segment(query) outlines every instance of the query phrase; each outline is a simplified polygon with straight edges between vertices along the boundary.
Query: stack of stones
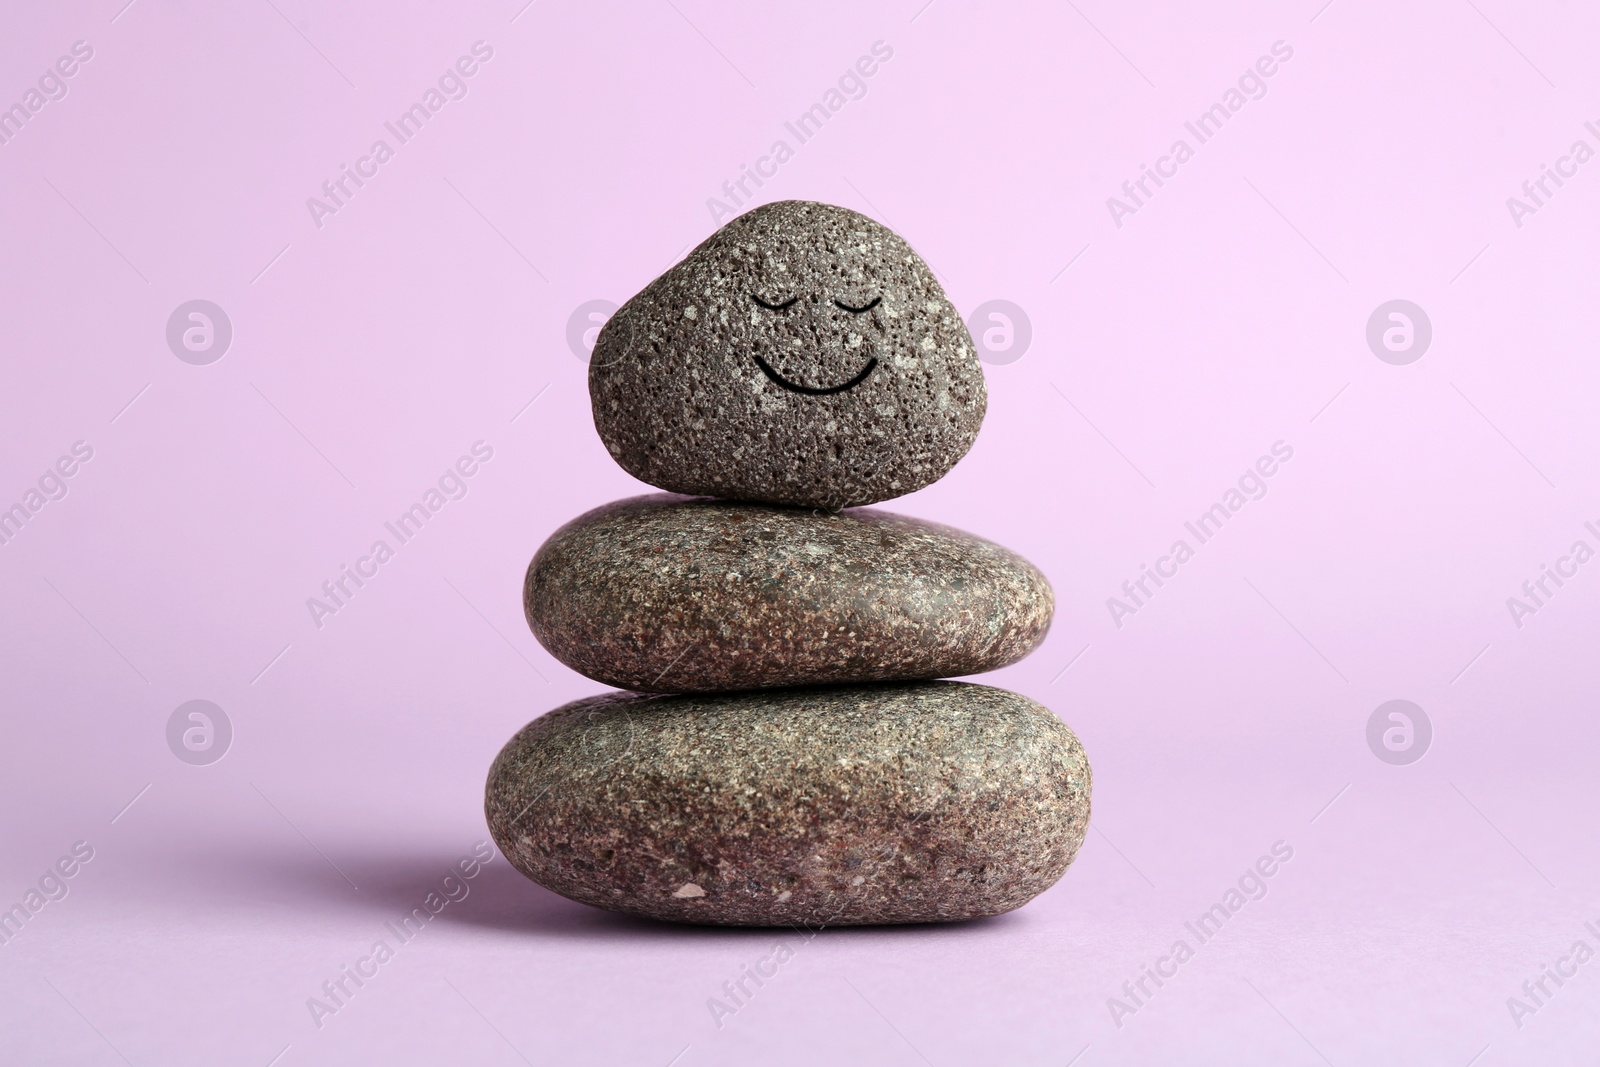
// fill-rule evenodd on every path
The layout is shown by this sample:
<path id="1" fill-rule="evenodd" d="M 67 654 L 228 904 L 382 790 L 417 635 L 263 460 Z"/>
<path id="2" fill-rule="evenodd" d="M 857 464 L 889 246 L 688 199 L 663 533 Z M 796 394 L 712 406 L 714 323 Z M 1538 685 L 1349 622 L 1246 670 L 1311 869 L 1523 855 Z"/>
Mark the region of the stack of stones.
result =
<path id="1" fill-rule="evenodd" d="M 597 907 L 666 920 L 733 925 L 905 923 L 970 919 L 1018 908 L 1061 878 L 1087 832 L 1091 771 L 1077 737 L 1047 708 L 1008 690 L 937 679 L 989 671 L 1020 660 L 1043 640 L 1055 606 L 1049 582 L 1026 560 L 994 544 L 944 526 L 859 507 L 917 490 L 943 476 L 972 446 L 988 404 L 981 366 L 966 327 L 924 261 L 893 231 L 849 209 L 794 200 L 761 207 L 733 220 L 618 310 L 597 337 L 589 381 L 596 428 L 612 456 L 632 475 L 669 492 L 605 504 L 563 526 L 537 551 L 523 594 L 531 630 L 554 657 L 586 676 L 623 690 L 574 702 L 533 720 L 504 747 L 490 771 L 485 808 L 494 839 L 517 870 L 560 895 Z"/>

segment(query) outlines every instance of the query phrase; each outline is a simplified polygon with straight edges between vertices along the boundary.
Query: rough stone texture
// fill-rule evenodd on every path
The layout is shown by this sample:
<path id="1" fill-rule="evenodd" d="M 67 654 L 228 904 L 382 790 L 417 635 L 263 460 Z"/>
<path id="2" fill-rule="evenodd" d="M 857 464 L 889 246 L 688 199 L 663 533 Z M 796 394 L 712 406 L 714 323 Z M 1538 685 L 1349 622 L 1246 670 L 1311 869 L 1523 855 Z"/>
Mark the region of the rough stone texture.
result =
<path id="1" fill-rule="evenodd" d="M 803 201 L 784 201 L 757 208 L 731 221 L 619 309 L 601 330 L 591 356 L 590 385 L 596 428 L 613 457 L 631 474 L 659 488 L 681 493 L 839 509 L 901 496 L 941 478 L 970 448 L 985 414 L 986 393 L 980 361 L 963 321 L 924 261 L 895 232 L 849 209 Z"/>
<path id="2" fill-rule="evenodd" d="M 1053 594 L 1045 577 L 1024 559 L 992 543 L 943 526 L 867 509 L 833 512 L 655 495 L 614 502 L 585 514 L 557 531 L 541 548 L 528 568 L 523 597 L 529 625 L 539 640 L 557 659 L 591 678 L 621 688 L 657 692 L 701 692 L 787 685 L 915 680 L 974 674 L 1018 661 L 1041 643 L 1053 615 Z"/>
<path id="3" fill-rule="evenodd" d="M 517 869 L 556 893 L 593 906 L 659 919 L 723 925 L 844 925 L 962 920 L 1014 910 L 1056 882 L 1072 861 L 1089 825 L 1091 774 L 1083 749 L 1072 731 L 1040 704 L 1005 690 L 952 682 L 786 690 L 700 696 L 607 695 L 574 702 L 533 721 L 504 747 L 489 773 L 485 809 L 494 840 Z"/>

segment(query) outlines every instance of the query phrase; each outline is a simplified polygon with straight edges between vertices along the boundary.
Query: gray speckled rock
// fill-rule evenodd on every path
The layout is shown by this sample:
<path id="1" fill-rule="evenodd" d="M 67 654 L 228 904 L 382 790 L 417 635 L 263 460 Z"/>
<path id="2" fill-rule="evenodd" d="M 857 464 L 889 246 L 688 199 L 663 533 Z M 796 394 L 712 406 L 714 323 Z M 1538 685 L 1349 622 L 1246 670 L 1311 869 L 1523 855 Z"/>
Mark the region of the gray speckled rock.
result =
<path id="1" fill-rule="evenodd" d="M 672 492 L 836 509 L 899 497 L 941 478 L 971 447 L 985 413 L 986 393 L 980 361 L 963 321 L 924 261 L 895 232 L 849 209 L 803 201 L 784 201 L 757 208 L 731 221 L 620 308 L 601 330 L 591 356 L 590 389 L 596 428 L 612 456 L 633 476 Z"/>
<path id="2" fill-rule="evenodd" d="M 556 893 L 593 906 L 666 920 L 727 925 L 842 925 L 962 920 L 1014 910 L 1056 882 L 1073 861 L 1089 820 L 1091 775 L 1083 749 L 1072 731 L 1040 704 L 1004 690 L 953 682 L 666 697 L 614 694 L 574 702 L 533 721 L 506 745 L 489 771 L 485 809 L 494 840 L 517 869 Z"/>
<path id="3" fill-rule="evenodd" d="M 593 510 L 561 528 L 541 547 L 527 571 L 523 600 L 532 631 L 555 658 L 591 678 L 620 688 L 658 692 L 702 692 L 786 685 L 921 680 L 979 673 L 1018 661 L 1042 642 L 1054 611 L 1053 593 L 1045 577 L 1027 561 L 1001 547 L 951 528 L 863 508 L 843 513 L 656 495 L 619 501 Z"/>

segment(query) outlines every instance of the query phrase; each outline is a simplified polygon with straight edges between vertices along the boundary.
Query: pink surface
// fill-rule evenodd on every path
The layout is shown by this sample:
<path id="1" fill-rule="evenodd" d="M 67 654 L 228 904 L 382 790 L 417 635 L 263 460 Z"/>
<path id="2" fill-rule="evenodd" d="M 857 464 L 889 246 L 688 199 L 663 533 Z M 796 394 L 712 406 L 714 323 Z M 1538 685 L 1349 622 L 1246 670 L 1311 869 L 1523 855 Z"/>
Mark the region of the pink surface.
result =
<path id="1" fill-rule="evenodd" d="M 1600 1039 L 1600 966 L 1572 946 L 1599 950 L 1600 862 L 1594 849 L 1600 566 L 1570 547 L 1600 548 L 1593 298 L 1600 79 L 1590 55 L 1600 19 L 1576 5 L 1237 3 L 1131 9 L 1098 1 L 999 9 L 950 0 L 739 8 L 700 1 L 319 6 L 299 0 L 18 7 L 0 37 L 0 102 L 39 103 L 0 146 L 5 381 L 0 393 L 0 503 L 29 515 L 0 548 L 6 741 L 0 760 L 0 904 L 40 905 L 0 949 L 0 1062 L 38 1064 L 812 1064 L 1544 1064 L 1574 1062 Z M 600 688 L 553 662 L 526 632 L 517 599 L 523 567 L 544 536 L 581 510 L 643 490 L 609 460 L 593 432 L 568 318 L 587 301 L 621 302 L 713 229 L 713 199 L 783 138 L 793 152 L 757 196 L 832 200 L 891 223 L 927 256 L 964 314 L 999 299 L 1025 309 L 1033 339 L 989 366 L 990 418 L 971 455 L 940 483 L 889 506 L 1000 540 L 1043 566 L 1061 605 L 1041 652 L 986 679 L 1045 701 L 1081 734 L 1096 769 L 1094 829 L 1058 886 L 1018 913 L 969 926 L 789 934 L 672 928 L 597 913 L 542 892 L 495 858 L 469 881 L 442 879 L 482 839 L 481 780 L 497 748 L 531 716 Z M 1368 717 L 1396 698 L 1421 706 L 1433 728 L 1425 758 L 1395 766 L 1368 747 Z M 476 443 L 493 455 L 381 566 L 360 559 Z M 1413 301 L 1432 323 L 1428 350 L 1396 353 L 1368 347 L 1368 318 L 1388 300 Z M 1281 840 L 1294 854 L 1204 945 L 1187 928 Z M 804 145 L 786 129 L 880 41 L 893 53 Z M 1280 441 L 1293 453 L 1204 545 L 1186 529 Z M 707 1003 L 783 939 L 795 955 L 732 1016 L 714 1018 Z M 232 343 L 191 353 L 167 321 L 193 299 L 224 309 Z M 306 604 L 347 565 L 377 569 L 337 612 L 315 619 Z M 204 722 L 173 712 L 193 699 L 220 706 L 233 730 L 225 758 L 208 764 Z M 458 898 L 405 944 L 386 926 L 446 887 Z M 330 1016 L 307 1007 L 347 965 L 377 970 Z M 439 108 L 405 144 L 385 129 L 433 87 Z M 1181 938 L 1193 951 L 1162 986 L 1125 992 Z M 306 206 L 345 166 L 368 172 L 331 213 Z M 1158 564 L 1177 574 L 1130 601 L 1121 588 Z M 1219 101 L 1229 118 L 1203 142 L 1186 127 Z M 384 938 L 394 958 L 360 964 Z M 1180 538 L 1193 557 L 1160 565 Z"/>

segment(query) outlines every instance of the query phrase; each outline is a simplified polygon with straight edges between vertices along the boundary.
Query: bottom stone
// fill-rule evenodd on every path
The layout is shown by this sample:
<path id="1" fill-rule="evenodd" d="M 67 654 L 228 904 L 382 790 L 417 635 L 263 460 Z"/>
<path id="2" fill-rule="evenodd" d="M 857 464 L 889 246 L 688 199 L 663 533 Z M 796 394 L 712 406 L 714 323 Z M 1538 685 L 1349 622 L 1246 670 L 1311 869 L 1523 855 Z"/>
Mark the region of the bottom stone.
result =
<path id="1" fill-rule="evenodd" d="M 516 869 L 557 894 L 592 906 L 664 920 L 722 925 L 845 925 L 966 920 L 1016 909 L 1056 882 L 1071 863 L 1089 826 L 1091 771 L 1077 736 L 1041 704 L 1006 690 L 953 682 L 666 696 L 614 693 L 567 704 L 531 722 L 504 747 L 489 771 L 485 811 L 494 840 Z"/>

